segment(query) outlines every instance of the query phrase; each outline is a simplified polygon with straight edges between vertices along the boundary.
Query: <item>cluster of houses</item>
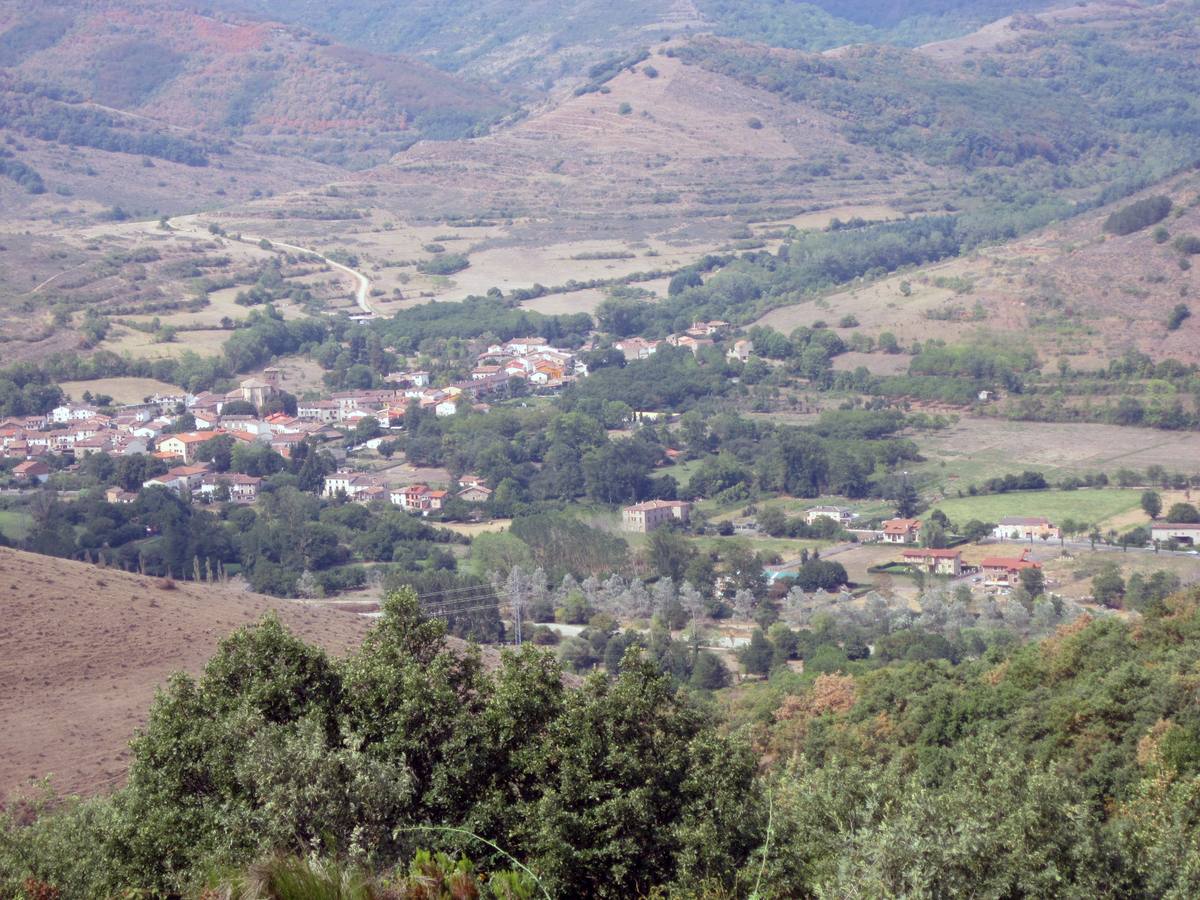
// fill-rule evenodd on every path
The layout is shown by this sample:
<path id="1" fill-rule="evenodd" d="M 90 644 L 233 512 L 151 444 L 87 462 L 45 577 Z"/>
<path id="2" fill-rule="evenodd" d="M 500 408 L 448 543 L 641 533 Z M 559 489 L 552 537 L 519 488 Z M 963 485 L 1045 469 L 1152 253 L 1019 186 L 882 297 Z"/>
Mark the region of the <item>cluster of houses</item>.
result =
<path id="1" fill-rule="evenodd" d="M 660 346 L 664 345 L 687 348 L 695 354 L 703 348 L 713 346 L 717 339 L 725 335 L 730 329 L 730 323 L 718 320 L 703 322 L 694 322 L 690 328 L 680 334 L 673 334 L 661 340 L 649 340 L 638 337 L 627 338 L 613 343 L 613 348 L 621 352 L 627 360 L 645 359 L 655 354 Z M 749 358 L 752 345 L 748 340 L 738 340 L 727 351 L 727 356 L 735 357 L 744 362 Z"/>
<path id="2" fill-rule="evenodd" d="M 366 504 L 375 501 L 386 501 L 409 512 L 425 515 L 442 509 L 451 498 L 474 504 L 486 503 L 492 496 L 493 490 L 479 476 L 467 475 L 460 477 L 454 490 L 434 488 L 422 483 L 400 485 L 390 484 L 380 475 L 346 470 L 340 470 L 325 477 L 321 495 L 330 498 L 345 497 L 354 502 Z"/>
<path id="3" fill-rule="evenodd" d="M 512 378 L 520 378 L 537 388 L 556 390 L 587 374 L 587 366 L 570 351 L 552 347 L 541 337 L 513 338 L 501 344 L 491 345 L 477 357 L 468 388 L 478 389 L 482 385 L 489 385 L 494 390 L 507 388 Z"/>
<path id="4" fill-rule="evenodd" d="M 1017 557 L 999 556 L 984 557 L 974 568 L 964 563 L 961 551 L 956 549 L 918 548 L 902 551 L 902 562 L 910 568 L 928 575 L 956 578 L 978 570 L 985 587 L 1008 589 L 1018 584 L 1021 572 L 1027 569 L 1041 569 L 1041 564 L 1029 559 L 1029 550 L 1024 550 Z"/>

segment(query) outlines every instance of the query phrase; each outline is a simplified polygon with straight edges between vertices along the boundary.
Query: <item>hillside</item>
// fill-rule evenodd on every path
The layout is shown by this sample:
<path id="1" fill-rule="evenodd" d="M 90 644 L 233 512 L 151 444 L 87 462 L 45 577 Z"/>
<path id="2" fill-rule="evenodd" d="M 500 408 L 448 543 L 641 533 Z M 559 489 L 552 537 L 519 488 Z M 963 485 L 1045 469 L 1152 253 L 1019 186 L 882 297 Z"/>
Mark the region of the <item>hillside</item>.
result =
<path id="1" fill-rule="evenodd" d="M 11 128 L 33 138 L 93 125 L 96 113 L 114 109 L 143 116 L 160 123 L 223 139 L 235 137 L 260 149 L 291 155 L 305 155 L 341 164 L 361 165 L 379 157 L 381 150 L 407 145 L 420 136 L 451 137 L 466 134 L 506 110 L 506 103 L 482 86 L 466 84 L 425 64 L 350 49 L 298 27 L 227 14 L 206 14 L 174 3 L 93 1 L 81 4 L 31 4 L 23 0 L 0 3 L 0 63 L 9 75 L 3 97 Z M 170 155 L 195 164 L 204 164 L 196 148 L 180 149 Z M 68 112 L 53 100 L 84 101 Z"/>
<path id="2" fill-rule="evenodd" d="M 239 627 L 272 613 L 298 634 L 338 656 L 357 646 L 368 627 L 367 620 L 350 614 L 313 609 L 227 587 L 180 583 L 167 591 L 158 579 L 7 549 L 0 549 L 0 606 L 5 612 L 0 630 L 0 774 L 0 797 L 52 772 L 54 788 L 63 793 L 107 790 L 122 782 L 130 757 L 126 742 L 145 720 L 155 692 L 174 671 L 198 672 L 215 651 L 218 641 Z"/>
<path id="3" fill-rule="evenodd" d="M 776 46 L 819 50 L 862 41 L 914 43 L 959 35 L 1014 11 L 1039 9 L 1056 4 L 1042 0 L 910 0 L 899 2 L 824 0 L 816 3 L 780 3 L 775 0 L 620 0 L 602 3 L 595 0 L 539 0 L 515 5 L 504 0 L 411 0 L 400 4 L 378 0 L 335 0 L 328 2 L 269 0 L 219 0 L 224 7 L 300 24 L 335 36 L 351 45 L 420 56 L 443 69 L 501 81 L 534 97 L 554 83 L 586 81 L 586 69 L 607 54 L 627 52 L 634 44 L 701 33 L 749 39 Z"/>

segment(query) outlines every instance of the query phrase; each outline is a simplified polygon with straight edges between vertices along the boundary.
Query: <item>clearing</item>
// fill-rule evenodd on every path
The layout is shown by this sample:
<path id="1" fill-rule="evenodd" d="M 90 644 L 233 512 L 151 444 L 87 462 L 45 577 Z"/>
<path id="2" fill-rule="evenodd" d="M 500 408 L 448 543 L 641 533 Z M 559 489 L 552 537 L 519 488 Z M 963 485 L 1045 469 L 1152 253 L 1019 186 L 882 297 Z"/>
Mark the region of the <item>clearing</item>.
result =
<path id="1" fill-rule="evenodd" d="M 1172 472 L 1194 473 L 1200 467 L 1194 462 L 1200 458 L 1200 433 L 1168 431 L 1100 424 L 1021 422 L 962 415 L 952 427 L 915 436 L 922 454 L 931 460 L 915 470 L 936 475 L 941 483 L 935 486 L 949 497 L 984 479 L 1028 469 L 1042 471 L 1048 478 L 1103 472 L 1110 474 L 1121 468 L 1142 470 L 1151 465 L 1162 465 Z"/>
<path id="2" fill-rule="evenodd" d="M 101 379 L 63 382 L 59 385 L 71 400 L 80 401 L 84 392 L 89 391 L 94 395 L 98 394 L 111 396 L 117 404 L 141 403 L 144 398 L 158 394 L 178 394 L 182 389 L 175 385 L 149 378 L 127 377 L 112 377 Z"/>

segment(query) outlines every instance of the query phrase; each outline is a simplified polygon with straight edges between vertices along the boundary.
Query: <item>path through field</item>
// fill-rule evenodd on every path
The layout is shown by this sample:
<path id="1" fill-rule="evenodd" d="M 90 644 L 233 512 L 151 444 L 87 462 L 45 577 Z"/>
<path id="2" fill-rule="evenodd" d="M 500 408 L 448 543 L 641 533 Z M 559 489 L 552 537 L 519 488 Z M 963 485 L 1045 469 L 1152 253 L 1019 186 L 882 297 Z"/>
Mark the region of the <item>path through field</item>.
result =
<path id="1" fill-rule="evenodd" d="M 264 238 L 273 246 L 296 253 L 307 254 L 317 257 L 332 268 L 336 269 L 352 277 L 356 283 L 355 302 L 366 316 L 374 317 L 375 313 L 370 304 L 369 299 L 371 287 L 371 281 L 365 274 L 333 260 L 318 251 L 268 238 Z M 204 233 L 193 214 L 172 219 L 168 223 L 173 230 L 200 234 Z M 256 244 L 264 240 L 263 236 L 255 236 L 242 234 L 240 239 L 244 243 Z"/>

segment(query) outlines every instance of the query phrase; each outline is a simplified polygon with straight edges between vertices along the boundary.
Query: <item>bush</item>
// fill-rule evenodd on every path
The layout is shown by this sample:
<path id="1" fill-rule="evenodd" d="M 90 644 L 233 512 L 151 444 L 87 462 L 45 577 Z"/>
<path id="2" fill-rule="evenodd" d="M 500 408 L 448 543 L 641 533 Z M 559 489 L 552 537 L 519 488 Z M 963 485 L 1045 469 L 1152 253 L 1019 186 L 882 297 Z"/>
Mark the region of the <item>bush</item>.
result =
<path id="1" fill-rule="evenodd" d="M 1190 317 L 1190 309 L 1185 303 L 1180 303 L 1175 306 L 1169 315 L 1167 320 L 1166 325 L 1168 331 L 1174 331 L 1178 329 L 1186 319 Z"/>
<path id="2" fill-rule="evenodd" d="M 417 270 L 423 274 L 434 275 L 450 275 L 468 268 L 470 264 L 469 260 L 464 254 L 444 254 L 431 259 L 422 261 L 417 264 Z"/>
<path id="3" fill-rule="evenodd" d="M 1128 235 L 1161 221 L 1171 212 L 1172 202 L 1167 196 L 1157 195 L 1135 202 L 1113 213 L 1108 217 L 1103 226 L 1103 231 L 1117 235 Z"/>
<path id="4" fill-rule="evenodd" d="M 1182 235 L 1177 237 L 1173 243 L 1174 248 L 1183 254 L 1192 255 L 1200 254 L 1200 237 L 1193 235 Z"/>
<path id="5" fill-rule="evenodd" d="M 754 130 L 759 130 L 763 128 L 763 123 L 758 117 L 752 117 L 747 120 L 747 126 Z"/>

